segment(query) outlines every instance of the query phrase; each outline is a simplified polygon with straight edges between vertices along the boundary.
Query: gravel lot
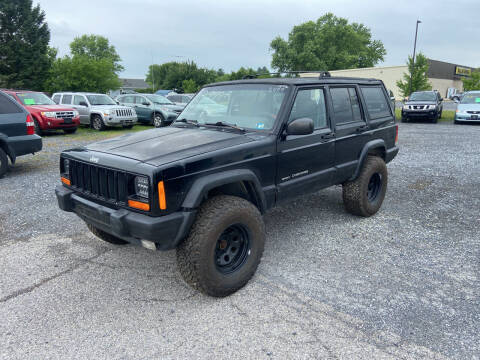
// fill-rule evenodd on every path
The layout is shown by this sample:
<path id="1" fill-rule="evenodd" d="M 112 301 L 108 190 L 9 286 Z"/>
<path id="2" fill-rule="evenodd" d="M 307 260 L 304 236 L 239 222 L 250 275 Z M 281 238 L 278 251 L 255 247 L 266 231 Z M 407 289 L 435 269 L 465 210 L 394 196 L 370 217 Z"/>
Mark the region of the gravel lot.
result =
<path id="1" fill-rule="evenodd" d="M 58 210 L 53 189 L 58 182 L 57 165 L 59 151 L 79 143 L 78 138 L 61 135 L 44 137 L 44 152 L 22 158 L 0 183 L 0 359 L 89 358 L 140 359 L 163 358 L 354 358 L 480 358 L 480 144 L 480 126 L 456 126 L 446 123 L 434 124 L 400 124 L 400 153 L 389 166 L 389 187 L 383 208 L 374 218 L 365 219 L 351 216 L 343 211 L 340 186 L 300 198 L 266 214 L 267 242 L 263 260 L 255 277 L 244 289 L 225 299 L 208 298 L 193 291 L 183 282 L 176 268 L 174 252 L 155 252 L 131 246 L 116 247 L 95 239 L 76 216 Z"/>

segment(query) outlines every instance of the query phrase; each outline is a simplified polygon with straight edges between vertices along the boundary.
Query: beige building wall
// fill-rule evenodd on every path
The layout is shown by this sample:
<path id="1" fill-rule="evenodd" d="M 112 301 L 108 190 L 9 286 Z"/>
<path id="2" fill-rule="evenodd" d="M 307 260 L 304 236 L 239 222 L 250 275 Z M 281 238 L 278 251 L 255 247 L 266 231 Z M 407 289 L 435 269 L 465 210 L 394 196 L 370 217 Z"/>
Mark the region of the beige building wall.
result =
<path id="1" fill-rule="evenodd" d="M 403 80 L 404 73 L 407 73 L 408 70 L 406 65 L 402 66 L 378 67 L 330 71 L 331 76 L 347 77 L 370 78 L 379 79 L 383 81 L 387 89 L 392 91 L 397 100 L 402 100 L 403 98 L 399 89 L 395 83 L 399 80 Z M 457 80 L 437 79 L 431 78 L 429 80 L 433 89 L 437 90 L 441 93 L 442 97 L 446 97 L 447 91 L 448 88 L 453 87 L 462 90 L 463 88 L 462 80 Z M 300 77 L 307 77 L 318 76 L 318 73 L 302 73 Z"/>

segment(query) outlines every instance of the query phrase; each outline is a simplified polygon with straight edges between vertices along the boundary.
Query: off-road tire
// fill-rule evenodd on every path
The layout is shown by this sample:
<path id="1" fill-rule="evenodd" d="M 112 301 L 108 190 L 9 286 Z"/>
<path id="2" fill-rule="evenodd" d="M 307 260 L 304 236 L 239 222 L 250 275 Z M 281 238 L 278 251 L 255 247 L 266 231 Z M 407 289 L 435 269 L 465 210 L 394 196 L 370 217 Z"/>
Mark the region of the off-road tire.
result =
<path id="1" fill-rule="evenodd" d="M 388 174 L 386 164 L 382 158 L 375 156 L 368 156 L 364 163 L 359 175 L 355 180 L 346 182 L 343 185 L 343 200 L 346 211 L 355 215 L 367 217 L 374 215 L 379 209 L 383 202 L 387 188 L 388 178 Z M 369 200 L 369 185 L 374 176 L 377 178 L 377 173 L 380 177 L 381 187 L 373 200 Z"/>
<path id="2" fill-rule="evenodd" d="M 71 129 L 65 129 L 63 130 L 65 134 L 74 134 L 77 130 L 77 128 L 73 128 Z"/>
<path id="3" fill-rule="evenodd" d="M 162 114 L 160 113 L 153 113 L 151 122 L 153 126 L 157 128 L 160 127 L 165 127 L 166 125 L 165 120 Z"/>
<path id="4" fill-rule="evenodd" d="M 5 152 L 1 147 L 0 149 L 0 178 L 2 178 L 6 173 L 8 169 L 8 158 Z"/>
<path id="5" fill-rule="evenodd" d="M 37 120 L 35 118 L 34 121 L 34 130 L 35 134 L 39 135 L 40 137 L 43 133 L 43 132 Z"/>
<path id="6" fill-rule="evenodd" d="M 90 231 L 96 236 L 102 240 L 112 244 L 119 245 L 123 245 L 128 244 L 128 242 L 112 235 L 105 232 L 99 229 L 92 225 L 87 223 L 87 226 Z"/>
<path id="7" fill-rule="evenodd" d="M 91 126 L 94 130 L 101 131 L 105 130 L 106 127 L 101 116 L 99 115 L 93 115 L 91 121 Z"/>
<path id="8" fill-rule="evenodd" d="M 247 200 L 233 196 L 219 195 L 205 201 L 199 209 L 194 223 L 187 238 L 177 247 L 176 253 L 179 272 L 187 283 L 194 288 L 210 296 L 219 297 L 228 296 L 244 286 L 254 274 L 262 257 L 265 239 L 265 233 L 263 219 L 257 208 Z M 238 225 L 246 227 L 249 237 L 249 246 L 242 264 L 231 273 L 223 273 L 217 266 L 218 241 L 225 230 Z"/>

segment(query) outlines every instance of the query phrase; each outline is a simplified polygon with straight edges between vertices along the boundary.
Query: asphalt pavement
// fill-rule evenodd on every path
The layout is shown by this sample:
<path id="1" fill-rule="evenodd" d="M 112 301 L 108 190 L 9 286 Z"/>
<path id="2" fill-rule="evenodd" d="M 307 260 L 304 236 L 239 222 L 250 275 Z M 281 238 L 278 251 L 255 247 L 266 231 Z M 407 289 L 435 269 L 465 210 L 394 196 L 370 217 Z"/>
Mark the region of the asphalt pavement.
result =
<path id="1" fill-rule="evenodd" d="M 176 268 L 174 251 L 156 252 L 133 246 L 114 246 L 96 239 L 76 216 L 58 210 L 54 193 L 58 179 L 58 155 L 60 150 L 75 145 L 70 137 L 62 135 L 44 137 L 44 151 L 34 156 L 23 157 L 0 184 L 0 359 L 164 359 L 219 358 L 240 359 L 379 358 L 478 359 L 480 355 L 480 144 L 480 126 L 456 126 L 444 122 L 437 124 L 400 123 L 399 139 L 400 153 L 389 166 L 389 184 L 385 201 L 378 215 L 366 219 L 349 215 L 343 209 L 340 186 L 301 197 L 265 214 L 267 237 L 265 252 L 257 273 L 247 286 L 231 296 L 223 299 L 210 298 L 191 290 L 182 280 Z"/>

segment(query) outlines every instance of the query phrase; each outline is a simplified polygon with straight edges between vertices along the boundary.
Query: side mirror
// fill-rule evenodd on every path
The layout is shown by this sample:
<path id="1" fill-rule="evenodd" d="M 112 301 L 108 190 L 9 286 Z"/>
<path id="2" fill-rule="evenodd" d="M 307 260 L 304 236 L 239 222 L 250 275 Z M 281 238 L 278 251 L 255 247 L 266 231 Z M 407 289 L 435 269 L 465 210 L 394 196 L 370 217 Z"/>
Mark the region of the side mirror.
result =
<path id="1" fill-rule="evenodd" d="M 314 129 L 314 123 L 312 119 L 310 118 L 299 118 L 294 120 L 287 125 L 286 134 L 289 135 L 305 135 L 312 134 Z"/>
<path id="2" fill-rule="evenodd" d="M 455 103 L 459 103 L 460 102 L 458 98 L 454 98 L 454 101 Z"/>
<path id="3" fill-rule="evenodd" d="M 82 101 L 80 102 L 79 103 L 80 106 L 88 107 L 88 104 L 86 102 Z"/>

